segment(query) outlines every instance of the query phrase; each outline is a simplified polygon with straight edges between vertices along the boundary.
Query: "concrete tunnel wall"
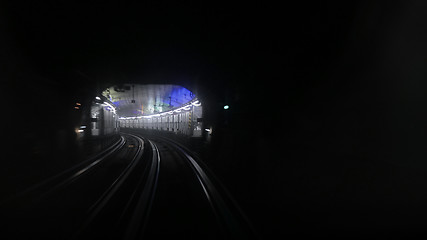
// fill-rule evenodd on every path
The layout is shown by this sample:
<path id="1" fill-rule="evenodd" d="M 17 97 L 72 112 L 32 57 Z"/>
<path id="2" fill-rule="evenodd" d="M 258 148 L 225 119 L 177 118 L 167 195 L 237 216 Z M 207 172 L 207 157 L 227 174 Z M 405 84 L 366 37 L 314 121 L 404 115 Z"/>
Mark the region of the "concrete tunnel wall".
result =
<path id="1" fill-rule="evenodd" d="M 123 117 L 119 119 L 121 127 L 128 128 L 148 129 L 172 132 L 192 137 L 202 137 L 204 129 L 203 118 L 203 109 L 202 104 L 199 100 L 195 99 L 184 105 L 175 109 L 165 112 L 154 114 L 148 116 L 130 117 Z"/>

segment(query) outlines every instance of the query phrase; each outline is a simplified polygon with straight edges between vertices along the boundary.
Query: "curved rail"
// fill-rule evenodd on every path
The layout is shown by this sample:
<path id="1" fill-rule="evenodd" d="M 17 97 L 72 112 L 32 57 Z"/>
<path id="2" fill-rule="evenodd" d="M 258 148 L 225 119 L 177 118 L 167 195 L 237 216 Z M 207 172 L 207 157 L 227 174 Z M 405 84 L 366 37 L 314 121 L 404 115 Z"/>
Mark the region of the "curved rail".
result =
<path id="1" fill-rule="evenodd" d="M 73 235 L 72 239 L 79 239 L 91 234 L 98 234 L 91 228 L 95 225 L 99 224 L 105 214 L 117 215 L 117 219 L 110 219 L 115 223 L 113 229 L 105 229 L 104 235 L 110 232 L 116 237 L 122 239 L 134 239 L 141 235 L 146 224 L 152 203 L 159 173 L 160 157 L 157 146 L 150 141 L 136 135 L 124 133 L 138 140 L 139 145 L 132 159 L 128 165 L 107 189 L 89 209 L 87 213 L 88 214 L 83 223 Z M 151 159 L 145 167 L 145 158 L 150 157 Z"/>
<path id="2" fill-rule="evenodd" d="M 133 239 L 140 238 L 144 233 L 147 223 L 154 197 L 157 186 L 158 179 L 160 167 L 160 154 L 158 148 L 152 141 L 148 140 L 152 150 L 152 160 L 150 168 L 147 179 L 143 188 L 143 190 L 138 200 L 138 203 L 135 208 L 129 224 L 126 231 L 125 235 L 125 239 Z"/>
<path id="3" fill-rule="evenodd" d="M 163 137 L 157 137 L 163 142 L 177 150 L 187 161 L 196 176 L 213 211 L 217 219 L 218 223 L 222 228 L 226 236 L 229 236 L 235 238 L 242 238 L 249 239 L 258 238 L 256 233 L 252 225 L 231 195 L 226 189 L 210 171 L 205 165 L 202 166 L 198 163 L 202 161 L 196 161 L 194 157 L 189 153 L 190 151 L 180 144 Z M 219 186 L 221 190 L 216 187 Z"/>
<path id="4" fill-rule="evenodd" d="M 135 136 L 136 135 L 127 134 L 137 139 L 138 143 L 139 143 L 136 152 L 129 165 L 125 169 L 102 195 L 90 208 L 89 211 L 90 213 L 87 219 L 87 223 L 84 225 L 88 225 L 99 213 L 106 205 L 109 201 L 123 184 L 129 176 L 140 160 L 142 156 L 144 149 L 144 144 L 143 140 L 139 137 Z"/>
<path id="5" fill-rule="evenodd" d="M 0 205 L 11 203 L 16 203 L 18 199 L 28 196 L 37 191 L 42 191 L 43 193 L 33 197 L 35 201 L 39 200 L 45 197 L 53 192 L 59 188 L 63 187 L 71 183 L 90 170 L 104 160 L 113 154 L 124 146 L 125 142 L 124 137 L 121 137 L 117 142 L 101 152 L 76 165 L 57 174 L 41 182 L 36 184 L 9 198 L 0 203 Z"/>

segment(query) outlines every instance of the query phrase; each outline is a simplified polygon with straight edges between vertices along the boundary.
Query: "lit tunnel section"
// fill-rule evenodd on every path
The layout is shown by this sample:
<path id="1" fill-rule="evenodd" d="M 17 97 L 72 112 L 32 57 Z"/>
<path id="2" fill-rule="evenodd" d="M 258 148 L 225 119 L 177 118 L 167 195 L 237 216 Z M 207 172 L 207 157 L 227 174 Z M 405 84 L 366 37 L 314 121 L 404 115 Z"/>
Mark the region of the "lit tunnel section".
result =
<path id="1" fill-rule="evenodd" d="M 118 121 L 118 116 L 115 107 L 106 99 L 102 100 L 100 97 L 96 97 L 91 106 L 91 135 L 93 136 L 106 135 L 110 134 L 117 133 L 119 128 Z"/>
<path id="2" fill-rule="evenodd" d="M 79 125 L 75 129 L 76 136 L 79 141 L 84 139 L 101 137 L 113 135 L 119 133 L 119 116 L 117 115 L 116 108 L 110 101 L 103 96 L 96 96 L 90 103 L 88 108 L 79 103 L 74 107 L 76 110 L 83 111 L 82 115 L 82 119 Z"/>
<path id="3" fill-rule="evenodd" d="M 202 136 L 202 105 L 200 101 L 196 98 L 191 101 L 187 103 L 182 106 L 174 108 L 169 111 L 167 111 L 155 114 L 138 116 L 134 117 L 119 117 L 120 127 L 131 128 L 150 129 L 154 130 L 167 131 L 186 135 L 196 137 Z"/>
<path id="4" fill-rule="evenodd" d="M 100 126 L 104 129 L 109 126 L 109 132 L 114 132 L 119 128 L 133 128 L 164 131 L 195 137 L 202 136 L 202 132 L 203 110 L 201 101 L 197 98 L 193 92 L 182 86 L 170 84 L 124 84 L 122 85 L 109 87 L 103 91 L 101 95 L 97 98 L 102 99 L 102 104 L 107 106 L 100 111 L 99 103 L 92 104 L 92 118 L 103 118 L 103 122 L 105 126 Z M 96 132 L 98 121 L 92 124 L 92 129 Z"/>
<path id="5" fill-rule="evenodd" d="M 87 148 L 92 149 L 91 144 L 97 141 L 107 141 L 116 139 L 120 130 L 125 128 L 151 130 L 156 131 L 168 132 L 191 137 L 203 137 L 203 110 L 202 103 L 192 92 L 185 88 L 178 85 L 164 84 L 124 84 L 126 85 L 114 86 L 106 89 L 99 94 L 95 96 L 87 104 L 76 103 L 75 110 L 81 112 L 81 120 L 79 124 L 75 126 L 76 139 Z"/>

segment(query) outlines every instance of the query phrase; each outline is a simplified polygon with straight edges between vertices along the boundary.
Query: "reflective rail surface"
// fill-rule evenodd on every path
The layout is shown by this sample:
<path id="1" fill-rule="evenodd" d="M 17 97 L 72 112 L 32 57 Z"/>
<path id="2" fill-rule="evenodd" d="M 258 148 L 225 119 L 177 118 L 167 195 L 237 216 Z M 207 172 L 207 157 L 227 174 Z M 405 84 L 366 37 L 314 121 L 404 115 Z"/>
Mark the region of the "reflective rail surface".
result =
<path id="1" fill-rule="evenodd" d="M 164 237 L 195 239 L 222 239 L 235 238 L 252 239 L 257 238 L 249 222 L 226 189 L 196 155 L 178 143 L 166 138 L 155 136 L 142 136 L 136 132 L 123 133 L 119 142 L 97 156 L 33 187 L 14 203 L 2 205 L 0 210 L 5 221 L 4 229 L 6 234 L 13 234 L 12 239 L 34 238 L 47 239 L 158 239 Z"/>
<path id="2" fill-rule="evenodd" d="M 169 139 L 157 136 L 147 136 L 151 141 L 158 146 L 159 151 L 162 158 L 159 181 L 150 216 L 146 228 L 146 230 L 142 236 L 146 239 L 150 239 L 173 236 L 194 239 L 198 238 L 219 239 L 235 238 L 254 239 L 258 238 L 249 221 L 230 194 L 209 169 L 189 150 L 180 144 Z"/>
<path id="3" fill-rule="evenodd" d="M 11 204 L 16 204 L 24 198 L 28 201 L 28 199 L 39 200 L 44 197 L 51 193 L 58 188 L 63 187 L 69 184 L 77 179 L 93 168 L 104 160 L 112 156 L 116 152 L 123 147 L 125 143 L 125 140 L 122 136 L 118 141 L 106 149 L 90 157 L 86 160 L 47 179 L 34 185 L 11 197 L 2 202 L 0 202 L 0 206 Z"/>
<path id="4" fill-rule="evenodd" d="M 7 202 L 0 206 L 0 212 L 3 218 L 2 232 L 11 239 L 23 239 L 28 237 L 42 239 L 69 239 L 85 229 L 81 226 L 90 222 L 92 227 L 91 218 L 99 221 L 94 225 L 106 223 L 98 220 L 113 211 L 107 207 L 117 199 L 111 196 L 122 195 L 128 200 L 128 195 L 123 194 L 125 189 L 130 195 L 134 186 L 126 187 L 129 180 L 123 181 L 133 175 L 128 172 L 140 171 L 144 168 L 138 163 L 143 153 L 143 142 L 139 137 L 123 134 L 120 142 L 100 154 L 29 189 L 13 202 Z M 78 238 L 87 238 L 84 234 Z M 120 192 L 116 189 L 124 189 Z"/>
<path id="5" fill-rule="evenodd" d="M 159 172 L 160 157 L 156 146 L 150 141 L 138 136 L 131 134 L 125 134 L 136 139 L 139 143 L 137 150 L 131 162 L 128 166 L 94 204 L 89 209 L 85 222 L 81 225 L 79 230 L 74 234 L 73 239 L 91 239 L 95 238 L 112 239 L 135 239 L 142 234 L 147 221 L 155 191 Z"/>
<path id="6" fill-rule="evenodd" d="M 126 231 L 125 235 L 125 239 L 134 239 L 139 238 L 144 235 L 153 201 L 155 192 L 156 191 L 160 168 L 160 154 L 158 148 L 152 141 L 148 140 L 150 144 L 152 151 L 152 161 L 149 173 L 148 174 L 148 178 L 145 184 L 141 194 L 137 202 L 138 203 L 134 210 L 129 224 Z"/>

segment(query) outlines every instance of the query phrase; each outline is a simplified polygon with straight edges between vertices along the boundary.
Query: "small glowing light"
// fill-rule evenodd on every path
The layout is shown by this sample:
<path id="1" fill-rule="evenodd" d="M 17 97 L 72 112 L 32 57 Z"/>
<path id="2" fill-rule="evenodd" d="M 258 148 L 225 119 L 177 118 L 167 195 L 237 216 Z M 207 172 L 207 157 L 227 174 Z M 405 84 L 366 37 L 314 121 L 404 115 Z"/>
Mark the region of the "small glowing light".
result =
<path id="1" fill-rule="evenodd" d="M 205 131 L 210 132 L 210 129 L 206 128 Z"/>
<path id="2" fill-rule="evenodd" d="M 97 96 L 95 97 L 97 100 L 101 100 L 101 98 Z"/>
<path id="3" fill-rule="evenodd" d="M 192 105 L 197 107 L 200 106 L 201 106 L 201 104 L 199 100 L 196 100 L 196 101 L 192 103 Z"/>
<path id="4" fill-rule="evenodd" d="M 116 110 L 114 106 L 113 106 L 107 102 L 103 102 L 103 104 L 104 104 L 111 108 L 112 109 L 108 109 L 110 110 L 115 114 L 116 114 Z"/>
<path id="5" fill-rule="evenodd" d="M 80 129 L 75 129 L 76 134 L 77 133 L 81 133 L 85 131 L 81 129 Z"/>
<path id="6" fill-rule="evenodd" d="M 78 109 L 80 108 L 76 106 L 73 108 Z"/>
<path id="7" fill-rule="evenodd" d="M 226 105 L 223 107 L 224 109 L 225 110 L 229 109 L 229 105 Z"/>
<path id="8" fill-rule="evenodd" d="M 83 125 L 79 127 L 82 129 L 87 128 L 85 127 L 87 126 Z"/>
<path id="9" fill-rule="evenodd" d="M 81 104 L 77 102 L 76 101 L 76 105 L 80 106 Z"/>

